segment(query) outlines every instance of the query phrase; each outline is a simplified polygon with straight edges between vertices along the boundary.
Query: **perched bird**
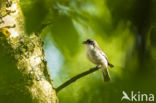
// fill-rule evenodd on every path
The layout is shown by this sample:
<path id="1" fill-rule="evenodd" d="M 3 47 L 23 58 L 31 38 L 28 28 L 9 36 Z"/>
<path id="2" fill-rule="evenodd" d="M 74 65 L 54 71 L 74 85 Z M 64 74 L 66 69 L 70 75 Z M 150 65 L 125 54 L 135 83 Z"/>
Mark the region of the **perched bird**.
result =
<path id="1" fill-rule="evenodd" d="M 110 75 L 108 70 L 108 66 L 112 67 L 114 66 L 110 63 L 109 62 L 107 56 L 105 54 L 100 48 L 95 40 L 87 39 L 89 40 L 87 40 L 82 43 L 86 45 L 87 53 L 86 51 L 87 56 L 90 61 L 98 66 L 100 66 L 102 70 L 104 81 L 110 81 Z"/>

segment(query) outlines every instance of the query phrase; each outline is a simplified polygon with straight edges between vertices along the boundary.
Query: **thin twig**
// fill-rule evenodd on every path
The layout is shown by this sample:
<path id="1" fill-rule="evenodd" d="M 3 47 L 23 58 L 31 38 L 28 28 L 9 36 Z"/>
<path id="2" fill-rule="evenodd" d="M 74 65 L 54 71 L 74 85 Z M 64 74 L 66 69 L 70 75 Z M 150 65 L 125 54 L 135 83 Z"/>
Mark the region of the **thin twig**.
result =
<path id="1" fill-rule="evenodd" d="M 50 22 L 43 23 L 40 28 L 38 32 L 35 34 L 40 35 L 44 29 L 48 26 L 52 24 L 52 22 L 48 21 Z"/>
<path id="2" fill-rule="evenodd" d="M 75 76 L 68 80 L 58 87 L 56 89 L 57 94 L 58 92 L 72 83 L 81 78 L 89 74 L 94 72 L 99 69 L 98 65 L 97 67 L 92 68 L 86 71 Z"/>

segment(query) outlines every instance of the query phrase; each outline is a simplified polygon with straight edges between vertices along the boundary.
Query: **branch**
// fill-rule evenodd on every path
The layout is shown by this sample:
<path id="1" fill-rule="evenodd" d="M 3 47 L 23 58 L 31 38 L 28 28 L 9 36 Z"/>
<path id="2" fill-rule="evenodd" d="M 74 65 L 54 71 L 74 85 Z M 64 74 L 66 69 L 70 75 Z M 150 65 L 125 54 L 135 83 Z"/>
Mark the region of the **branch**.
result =
<path id="1" fill-rule="evenodd" d="M 56 89 L 57 94 L 58 92 L 72 83 L 81 78 L 85 76 L 94 72 L 99 69 L 98 65 L 97 67 L 92 68 L 86 71 L 75 76 L 68 80 L 58 87 Z"/>
<path id="2" fill-rule="evenodd" d="M 40 28 L 38 32 L 35 34 L 40 35 L 44 29 L 48 26 L 52 24 L 52 22 L 48 21 L 50 22 L 43 23 Z"/>

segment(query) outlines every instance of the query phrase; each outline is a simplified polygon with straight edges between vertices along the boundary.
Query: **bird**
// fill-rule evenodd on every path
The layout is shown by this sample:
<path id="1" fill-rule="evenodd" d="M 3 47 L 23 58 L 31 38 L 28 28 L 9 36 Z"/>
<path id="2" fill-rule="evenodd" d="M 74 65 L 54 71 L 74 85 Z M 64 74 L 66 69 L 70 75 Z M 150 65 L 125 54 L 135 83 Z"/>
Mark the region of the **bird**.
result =
<path id="1" fill-rule="evenodd" d="M 87 57 L 91 62 L 95 64 L 102 69 L 103 76 L 104 82 L 107 82 L 111 80 L 111 78 L 108 70 L 108 66 L 112 67 L 111 68 L 115 66 L 108 61 L 108 57 L 106 55 L 101 49 L 96 41 L 91 39 L 87 39 L 86 41 L 82 41 L 84 42 L 82 43 L 86 45 L 86 53 Z"/>

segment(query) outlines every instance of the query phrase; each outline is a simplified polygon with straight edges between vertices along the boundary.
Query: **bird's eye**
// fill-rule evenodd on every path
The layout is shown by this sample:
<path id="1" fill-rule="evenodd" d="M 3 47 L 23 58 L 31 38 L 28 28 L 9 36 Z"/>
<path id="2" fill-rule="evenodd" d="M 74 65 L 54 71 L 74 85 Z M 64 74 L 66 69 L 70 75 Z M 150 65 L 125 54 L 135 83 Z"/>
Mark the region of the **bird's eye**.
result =
<path id="1" fill-rule="evenodd" d="M 89 39 L 86 41 L 87 44 L 91 44 L 92 46 L 93 42 L 93 41 Z"/>

